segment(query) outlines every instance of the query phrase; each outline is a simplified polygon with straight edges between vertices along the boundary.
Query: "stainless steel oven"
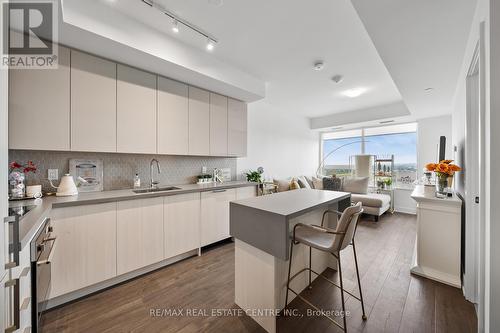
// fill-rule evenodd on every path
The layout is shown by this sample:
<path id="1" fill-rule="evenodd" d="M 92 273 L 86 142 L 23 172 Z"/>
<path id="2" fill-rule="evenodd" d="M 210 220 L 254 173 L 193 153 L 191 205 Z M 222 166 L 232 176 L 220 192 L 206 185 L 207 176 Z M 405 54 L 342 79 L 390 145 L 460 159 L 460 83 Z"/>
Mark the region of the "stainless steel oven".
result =
<path id="1" fill-rule="evenodd" d="M 32 273 L 31 280 L 32 304 L 32 332 L 40 332 L 39 325 L 39 321 L 41 314 L 44 310 L 44 305 L 50 291 L 51 277 L 51 262 L 56 239 L 52 234 L 53 230 L 49 218 L 47 218 L 35 237 L 31 244 L 31 271 Z"/>

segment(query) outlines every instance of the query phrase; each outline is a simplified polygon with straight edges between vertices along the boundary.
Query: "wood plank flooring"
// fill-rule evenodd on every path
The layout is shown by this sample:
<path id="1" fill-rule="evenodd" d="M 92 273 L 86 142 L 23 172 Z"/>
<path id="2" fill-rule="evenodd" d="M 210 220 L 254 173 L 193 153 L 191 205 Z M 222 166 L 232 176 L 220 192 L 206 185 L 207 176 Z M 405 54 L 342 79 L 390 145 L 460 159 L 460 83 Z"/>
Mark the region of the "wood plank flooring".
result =
<path id="1" fill-rule="evenodd" d="M 225 309 L 237 311 L 238 307 L 234 303 L 234 247 L 231 242 L 208 250 L 200 257 L 191 258 L 86 298 L 48 312 L 42 318 L 43 332 L 263 332 L 262 328 L 247 316 L 211 316 L 211 309 Z M 464 299 L 461 290 L 409 274 L 415 240 L 416 218 L 410 215 L 398 214 L 383 216 L 377 224 L 369 218 L 360 222 L 356 237 L 356 241 L 367 321 L 361 320 L 361 303 L 349 296 L 346 301 L 348 332 L 477 332 L 476 317 L 473 305 Z M 278 332 L 342 332 L 336 326 L 321 316 L 308 316 L 307 306 L 296 298 L 289 307 L 299 310 L 303 317 L 283 317 L 278 319 Z M 340 291 L 320 278 L 313 282 L 313 289 L 304 291 L 302 295 L 325 310 L 341 310 Z M 342 255 L 344 286 L 356 294 L 357 288 L 352 249 L 348 248 Z M 338 282 L 338 273 L 329 269 L 325 274 Z M 160 316 L 151 316 L 151 310 L 160 309 Z M 185 311 L 174 317 L 172 311 Z M 172 310 L 169 317 L 162 309 Z M 193 309 L 189 316 L 186 309 Z"/>

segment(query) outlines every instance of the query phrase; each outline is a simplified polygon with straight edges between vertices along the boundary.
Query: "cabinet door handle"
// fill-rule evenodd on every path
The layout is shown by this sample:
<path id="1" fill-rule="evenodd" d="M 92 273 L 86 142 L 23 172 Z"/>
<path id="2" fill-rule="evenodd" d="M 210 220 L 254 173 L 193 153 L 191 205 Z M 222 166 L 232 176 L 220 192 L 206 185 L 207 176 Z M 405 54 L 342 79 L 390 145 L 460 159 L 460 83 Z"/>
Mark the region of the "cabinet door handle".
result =
<path id="1" fill-rule="evenodd" d="M 19 254 L 21 249 L 19 237 L 19 216 L 11 216 L 4 218 L 4 223 L 11 224 L 13 228 L 12 235 L 12 245 L 9 241 L 9 253 L 10 255 L 12 252 L 13 260 L 5 264 L 5 269 L 10 269 L 19 265 Z"/>
<path id="2" fill-rule="evenodd" d="M 13 279 L 6 282 L 5 283 L 5 288 L 14 288 L 13 312 L 13 324 L 10 326 L 6 327 L 5 332 L 6 333 L 10 333 L 15 331 L 19 329 L 20 325 L 20 286 L 19 279 Z"/>
<path id="3" fill-rule="evenodd" d="M 212 190 L 213 193 L 217 193 L 226 192 L 226 189 L 221 189 L 217 190 Z"/>

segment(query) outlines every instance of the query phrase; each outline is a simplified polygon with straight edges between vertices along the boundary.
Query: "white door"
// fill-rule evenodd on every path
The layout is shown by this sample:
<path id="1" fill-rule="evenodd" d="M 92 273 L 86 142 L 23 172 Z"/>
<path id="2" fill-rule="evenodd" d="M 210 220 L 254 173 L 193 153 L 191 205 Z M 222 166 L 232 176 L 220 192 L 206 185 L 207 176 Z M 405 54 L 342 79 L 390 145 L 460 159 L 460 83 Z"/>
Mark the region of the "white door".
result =
<path id="1" fill-rule="evenodd" d="M 474 303 L 482 304 L 481 299 L 484 288 L 482 284 L 484 267 L 484 249 L 479 245 L 484 244 L 484 215 L 483 211 L 484 189 L 484 163 L 480 162 L 484 159 L 484 79 L 482 53 L 483 45 L 479 42 L 466 81 L 467 98 L 466 114 L 465 171 L 465 199 L 466 215 L 465 238 L 465 255 L 464 290 L 465 298 Z"/>

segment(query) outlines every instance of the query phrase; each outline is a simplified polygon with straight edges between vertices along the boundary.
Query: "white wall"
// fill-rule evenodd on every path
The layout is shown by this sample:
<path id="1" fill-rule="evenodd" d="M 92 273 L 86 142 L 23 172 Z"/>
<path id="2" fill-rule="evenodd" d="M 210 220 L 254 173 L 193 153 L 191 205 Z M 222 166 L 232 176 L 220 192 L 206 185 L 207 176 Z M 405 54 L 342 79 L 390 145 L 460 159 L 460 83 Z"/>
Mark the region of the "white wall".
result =
<path id="1" fill-rule="evenodd" d="M 309 119 L 288 114 L 285 110 L 275 110 L 263 101 L 248 104 L 248 152 L 246 158 L 239 158 L 237 163 L 238 175 L 249 169 L 255 170 L 259 166 L 264 167 L 266 177 L 286 178 L 290 176 L 307 175 L 314 175 L 319 162 L 319 134 L 309 129 Z"/>
<path id="2" fill-rule="evenodd" d="M 438 151 L 440 136 L 446 136 L 447 141 L 446 148 L 446 159 L 453 159 L 452 142 L 452 116 L 449 115 L 429 118 L 425 118 L 418 120 L 418 128 L 417 165 L 418 177 L 423 176 L 423 169 L 427 163 L 438 162 Z"/>
<path id="3" fill-rule="evenodd" d="M 480 273 L 480 301 L 478 307 L 479 332 L 500 332 L 500 317 L 496 314 L 500 313 L 500 262 L 496 256 L 490 254 L 500 254 L 500 244 L 497 239 L 500 232 L 499 218 L 500 214 L 500 192 L 500 187 L 496 170 L 491 171 L 493 165 L 500 163 L 500 148 L 498 144 L 500 140 L 500 102 L 498 93 L 490 94 L 490 90 L 496 92 L 500 91 L 500 8 L 497 0 L 479 0 L 472 26 L 459 80 L 456 90 L 453 111 L 453 140 L 458 149 L 457 159 L 459 163 L 464 163 L 466 102 L 466 77 L 480 33 L 480 24 L 484 21 L 485 29 L 485 59 L 484 63 L 485 79 L 484 90 L 486 97 L 485 106 L 485 155 L 481 161 L 485 167 L 485 193 L 483 202 L 485 207 L 484 230 L 485 238 L 480 245 L 479 250 L 483 251 L 484 261 L 484 271 Z M 463 190 L 463 182 L 458 188 Z"/>

